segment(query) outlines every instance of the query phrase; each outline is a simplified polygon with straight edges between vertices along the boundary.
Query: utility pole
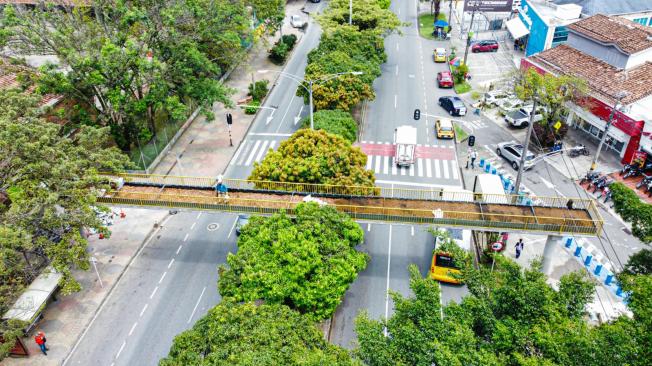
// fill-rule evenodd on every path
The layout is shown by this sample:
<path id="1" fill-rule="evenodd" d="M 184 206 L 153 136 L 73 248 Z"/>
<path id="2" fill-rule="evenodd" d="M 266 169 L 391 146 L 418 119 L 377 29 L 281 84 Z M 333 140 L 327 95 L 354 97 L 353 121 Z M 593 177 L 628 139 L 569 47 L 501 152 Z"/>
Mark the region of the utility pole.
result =
<path id="1" fill-rule="evenodd" d="M 475 5 L 472 11 L 472 15 L 469 27 L 467 34 L 467 38 L 464 56 L 463 61 L 465 65 L 467 64 L 467 60 L 468 52 L 470 46 L 471 40 L 471 35 L 472 27 L 476 10 L 480 5 L 481 1 L 479 1 L 474 4 Z"/>
<path id="2" fill-rule="evenodd" d="M 533 121 L 537 106 L 538 98 L 535 92 L 533 99 L 533 107 L 529 117 L 528 129 L 526 135 L 525 140 L 523 143 L 523 150 L 521 153 L 520 161 L 517 174 L 517 178 L 515 184 L 515 193 L 517 196 L 520 189 L 520 185 L 524 171 L 524 165 L 528 150 L 529 143 L 533 129 L 534 121 Z"/>
<path id="3" fill-rule="evenodd" d="M 310 126 L 311 130 L 314 130 L 313 105 L 313 80 L 309 80 L 309 98 L 310 118 Z"/>
<path id="4" fill-rule="evenodd" d="M 349 25 L 352 25 L 352 0 L 349 0 Z"/>
<path id="5" fill-rule="evenodd" d="M 620 101 L 627 96 L 627 93 L 623 91 L 617 93 L 615 97 L 616 101 L 611 111 L 608 119 L 606 123 L 605 129 L 601 138 L 592 162 L 589 172 L 594 171 L 597 166 L 597 162 L 603 145 L 606 139 L 608 131 L 610 127 L 613 122 L 614 115 L 616 110 L 620 107 Z"/>
<path id="6" fill-rule="evenodd" d="M 452 23 L 452 5 L 454 0 L 449 0 L 449 15 L 448 19 L 449 27 L 449 33 L 451 28 L 452 29 L 451 25 Z"/>

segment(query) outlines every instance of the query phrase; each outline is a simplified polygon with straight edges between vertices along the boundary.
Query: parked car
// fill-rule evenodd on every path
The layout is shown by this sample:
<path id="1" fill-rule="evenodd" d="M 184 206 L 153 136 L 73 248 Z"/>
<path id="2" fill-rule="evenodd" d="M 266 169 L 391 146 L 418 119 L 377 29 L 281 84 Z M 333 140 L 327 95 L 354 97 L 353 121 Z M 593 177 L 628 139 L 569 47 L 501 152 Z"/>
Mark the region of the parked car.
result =
<path id="1" fill-rule="evenodd" d="M 523 151 L 523 146 L 512 142 L 498 143 L 496 153 L 500 156 L 507 160 L 510 164 L 515 170 L 519 170 L 521 156 Z M 528 150 L 524 164 L 524 169 L 527 170 L 532 168 L 535 164 L 535 155 Z"/>
<path id="2" fill-rule="evenodd" d="M 517 98 L 512 98 L 508 97 L 501 100 L 497 102 L 497 105 L 501 113 L 506 114 L 514 110 L 516 110 L 524 106 L 524 102 L 521 100 Z"/>
<path id="3" fill-rule="evenodd" d="M 250 216 L 246 214 L 239 214 L 236 222 L 235 231 L 236 231 L 236 235 L 240 235 L 242 228 L 246 225 L 247 225 L 250 218 Z"/>
<path id="4" fill-rule="evenodd" d="M 314 3 L 318 3 L 322 0 L 309 0 L 310 2 Z"/>
<path id="5" fill-rule="evenodd" d="M 514 110 L 508 113 L 505 117 L 505 121 L 510 125 L 514 127 L 526 127 L 529 125 L 530 111 L 533 109 L 531 108 L 521 108 L 517 110 Z M 536 122 L 543 120 L 543 114 L 536 112 L 533 118 L 533 121 Z"/>
<path id="6" fill-rule="evenodd" d="M 436 48 L 433 54 L 435 63 L 436 62 L 446 62 L 446 49 L 444 48 Z"/>
<path id="7" fill-rule="evenodd" d="M 298 15 L 291 15 L 290 22 L 293 28 L 302 28 L 306 26 L 306 22 Z"/>
<path id="8" fill-rule="evenodd" d="M 454 84 L 454 81 L 452 75 L 450 71 L 442 71 L 437 73 L 437 79 L 438 87 L 441 88 L 453 88 Z"/>
<path id="9" fill-rule="evenodd" d="M 446 138 L 449 139 L 453 139 L 455 135 L 454 132 L 453 125 L 451 120 L 447 118 L 441 118 L 436 120 L 435 125 L 435 129 L 437 138 L 442 139 Z"/>
<path id="10" fill-rule="evenodd" d="M 451 115 L 456 116 L 462 116 L 466 115 L 467 111 L 466 107 L 463 101 L 459 97 L 455 96 L 445 96 L 439 98 L 439 105 L 444 109 Z"/>
<path id="11" fill-rule="evenodd" d="M 472 52 L 497 52 L 499 45 L 497 41 L 495 40 L 483 40 L 477 42 L 472 45 Z"/>
<path id="12" fill-rule="evenodd" d="M 486 93 L 484 93 L 483 98 L 484 102 L 488 105 L 496 105 L 503 100 L 511 97 L 513 96 L 509 93 L 504 91 L 498 90 L 493 90 L 495 91 L 490 91 Z"/>

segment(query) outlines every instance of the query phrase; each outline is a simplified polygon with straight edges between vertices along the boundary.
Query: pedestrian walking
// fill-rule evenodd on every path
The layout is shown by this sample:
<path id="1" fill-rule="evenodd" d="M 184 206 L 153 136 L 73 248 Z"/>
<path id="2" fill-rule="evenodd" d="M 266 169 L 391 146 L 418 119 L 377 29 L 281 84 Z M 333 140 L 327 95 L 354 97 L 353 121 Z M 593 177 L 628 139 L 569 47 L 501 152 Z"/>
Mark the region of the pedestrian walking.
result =
<path id="1" fill-rule="evenodd" d="M 470 168 L 469 167 L 470 161 L 471 156 L 473 151 L 471 147 L 467 148 L 467 154 L 466 169 Z"/>
<path id="2" fill-rule="evenodd" d="M 474 163 L 477 158 L 477 152 L 474 148 L 471 153 L 471 168 L 474 169 Z"/>
<path id="3" fill-rule="evenodd" d="M 46 346 L 46 342 L 47 340 L 44 333 L 40 330 L 35 337 L 35 341 L 39 347 L 43 354 L 47 356 L 47 352 L 45 351 L 49 350 Z"/>
<path id="4" fill-rule="evenodd" d="M 522 238 L 520 238 L 518 242 L 517 242 L 515 246 L 516 250 L 516 258 L 518 259 L 524 249 L 524 243 Z"/>

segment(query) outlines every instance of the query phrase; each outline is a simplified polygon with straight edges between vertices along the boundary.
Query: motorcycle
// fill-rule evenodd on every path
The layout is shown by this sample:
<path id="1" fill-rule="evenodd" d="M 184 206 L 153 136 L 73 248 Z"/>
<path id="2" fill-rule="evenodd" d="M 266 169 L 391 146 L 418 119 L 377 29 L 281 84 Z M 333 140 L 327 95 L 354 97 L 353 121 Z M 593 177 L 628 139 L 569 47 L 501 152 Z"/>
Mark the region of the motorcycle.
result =
<path id="1" fill-rule="evenodd" d="M 596 182 L 595 187 L 593 192 L 595 193 L 599 190 L 600 190 L 614 182 L 612 178 L 611 180 L 608 176 L 604 176 L 603 178 Z"/>
<path id="2" fill-rule="evenodd" d="M 581 155 L 585 156 L 589 156 L 590 154 L 589 150 L 587 149 L 585 145 L 581 144 L 571 149 L 570 148 L 569 155 L 572 159 Z"/>
<path id="3" fill-rule="evenodd" d="M 644 178 L 636 185 L 636 189 L 639 189 L 644 186 L 647 186 L 648 183 L 652 181 L 652 175 L 649 175 L 643 174 Z"/>
<path id="4" fill-rule="evenodd" d="M 604 176 L 602 173 L 598 173 L 594 178 L 590 180 L 588 186 L 587 185 L 587 190 L 591 190 L 596 183 L 604 177 Z"/>
<path id="5" fill-rule="evenodd" d="M 645 191 L 649 194 L 647 195 L 652 194 L 652 180 L 651 180 L 647 182 L 645 186 Z"/>
<path id="6" fill-rule="evenodd" d="M 643 171 L 640 167 L 636 166 L 632 166 L 630 170 L 624 174 L 623 179 L 626 179 L 630 177 L 635 177 L 642 174 L 643 172 Z"/>
<path id="7" fill-rule="evenodd" d="M 609 187 L 606 187 L 604 191 L 602 192 L 606 192 L 604 201 L 602 202 L 607 203 L 611 198 L 612 193 Z"/>
<path id="8" fill-rule="evenodd" d="M 600 173 L 598 172 L 587 172 L 587 173 L 580 181 L 580 185 L 583 185 L 584 183 L 592 181 L 594 179 L 600 175 Z"/>
<path id="9" fill-rule="evenodd" d="M 630 171 L 635 165 L 628 164 L 624 164 L 620 172 L 621 177 L 622 176 Z"/>

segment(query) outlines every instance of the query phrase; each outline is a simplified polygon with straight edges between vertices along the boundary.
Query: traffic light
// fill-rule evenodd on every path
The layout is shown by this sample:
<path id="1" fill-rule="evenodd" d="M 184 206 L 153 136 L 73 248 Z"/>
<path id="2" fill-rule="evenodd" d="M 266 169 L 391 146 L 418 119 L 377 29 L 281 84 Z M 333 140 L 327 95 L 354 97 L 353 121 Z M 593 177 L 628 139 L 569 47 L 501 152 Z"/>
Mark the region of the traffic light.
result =
<path id="1" fill-rule="evenodd" d="M 419 120 L 420 118 L 420 111 L 419 109 L 415 109 L 414 114 L 414 120 Z"/>
<path id="2" fill-rule="evenodd" d="M 468 138 L 468 146 L 470 147 L 474 146 L 475 142 L 475 137 L 474 135 L 470 135 Z"/>
<path id="3" fill-rule="evenodd" d="M 227 113 L 226 117 L 227 121 L 228 126 L 229 125 L 232 125 L 233 121 L 231 113 Z"/>

